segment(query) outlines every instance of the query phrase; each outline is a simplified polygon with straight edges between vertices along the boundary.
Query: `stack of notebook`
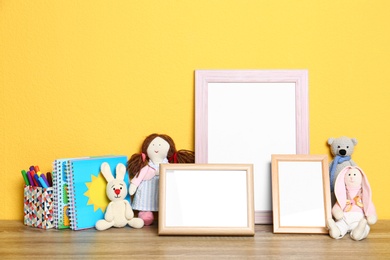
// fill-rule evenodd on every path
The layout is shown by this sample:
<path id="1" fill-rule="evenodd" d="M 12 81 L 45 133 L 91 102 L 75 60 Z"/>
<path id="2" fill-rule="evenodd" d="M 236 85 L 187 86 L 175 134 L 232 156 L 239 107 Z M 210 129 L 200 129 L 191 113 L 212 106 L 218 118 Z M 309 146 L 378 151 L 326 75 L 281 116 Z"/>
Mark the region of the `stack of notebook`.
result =
<path id="1" fill-rule="evenodd" d="M 54 226 L 59 229 L 70 228 L 74 230 L 93 228 L 97 220 L 104 218 L 104 213 L 109 201 L 106 195 L 106 181 L 100 171 L 100 167 L 103 162 L 107 162 L 110 166 L 114 177 L 116 174 L 115 170 L 118 163 L 126 165 L 127 157 L 122 155 L 108 155 L 106 156 L 58 159 L 53 162 L 53 184 L 55 201 L 54 208 Z M 129 182 L 128 176 L 125 176 L 125 181 L 128 186 Z M 125 198 L 130 201 L 130 197 Z"/>

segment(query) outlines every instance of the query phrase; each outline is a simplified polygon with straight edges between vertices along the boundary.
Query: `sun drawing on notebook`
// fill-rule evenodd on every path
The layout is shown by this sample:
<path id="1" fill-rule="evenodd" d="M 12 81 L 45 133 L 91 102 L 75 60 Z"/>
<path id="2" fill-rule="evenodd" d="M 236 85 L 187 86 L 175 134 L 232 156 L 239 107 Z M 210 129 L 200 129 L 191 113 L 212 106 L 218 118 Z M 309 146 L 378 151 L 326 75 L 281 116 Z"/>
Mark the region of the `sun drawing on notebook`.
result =
<path id="1" fill-rule="evenodd" d="M 91 182 L 86 182 L 87 190 L 87 191 L 83 194 L 89 198 L 87 205 L 93 205 L 94 207 L 94 211 L 96 211 L 100 208 L 104 213 L 105 211 L 107 206 L 109 202 L 109 201 L 106 195 L 106 184 L 108 184 L 100 172 L 97 177 L 91 174 Z"/>

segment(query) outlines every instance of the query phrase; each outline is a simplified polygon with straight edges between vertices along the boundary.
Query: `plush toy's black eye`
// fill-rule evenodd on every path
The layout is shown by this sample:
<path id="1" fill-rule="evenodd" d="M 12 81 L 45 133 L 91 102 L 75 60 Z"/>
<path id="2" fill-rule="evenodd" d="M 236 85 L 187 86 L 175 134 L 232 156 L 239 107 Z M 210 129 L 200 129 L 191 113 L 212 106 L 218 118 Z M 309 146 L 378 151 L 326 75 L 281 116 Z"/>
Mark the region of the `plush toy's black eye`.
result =
<path id="1" fill-rule="evenodd" d="M 340 148 L 340 146 L 337 147 Z"/>
<path id="2" fill-rule="evenodd" d="M 348 146 L 345 148 L 349 148 L 349 146 Z"/>
<path id="3" fill-rule="evenodd" d="M 112 189 L 115 191 L 115 188 Z"/>

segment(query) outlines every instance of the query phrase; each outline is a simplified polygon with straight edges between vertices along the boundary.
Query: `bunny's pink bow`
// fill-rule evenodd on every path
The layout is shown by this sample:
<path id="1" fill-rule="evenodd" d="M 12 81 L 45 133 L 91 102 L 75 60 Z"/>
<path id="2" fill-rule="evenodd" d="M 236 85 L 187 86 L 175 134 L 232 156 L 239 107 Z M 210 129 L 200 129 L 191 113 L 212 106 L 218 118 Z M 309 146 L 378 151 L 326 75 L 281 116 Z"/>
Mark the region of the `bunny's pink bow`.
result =
<path id="1" fill-rule="evenodd" d="M 357 196 L 352 199 L 347 200 L 346 202 L 346 206 L 345 211 L 347 212 L 351 210 L 354 205 L 359 206 L 357 207 L 363 208 L 363 204 L 361 198 L 361 196 Z"/>

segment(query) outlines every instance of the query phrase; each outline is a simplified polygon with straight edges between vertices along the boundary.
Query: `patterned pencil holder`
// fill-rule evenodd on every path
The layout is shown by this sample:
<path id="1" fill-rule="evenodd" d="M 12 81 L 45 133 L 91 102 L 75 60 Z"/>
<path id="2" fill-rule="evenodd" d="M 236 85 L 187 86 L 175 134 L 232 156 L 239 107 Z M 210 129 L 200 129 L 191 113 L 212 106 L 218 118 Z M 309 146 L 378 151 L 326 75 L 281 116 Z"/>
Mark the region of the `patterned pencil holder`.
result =
<path id="1" fill-rule="evenodd" d="M 45 229 L 54 228 L 54 219 L 53 215 L 54 211 L 54 196 L 52 187 L 48 188 L 44 188 L 32 186 L 28 186 L 24 185 L 24 225 Z"/>

